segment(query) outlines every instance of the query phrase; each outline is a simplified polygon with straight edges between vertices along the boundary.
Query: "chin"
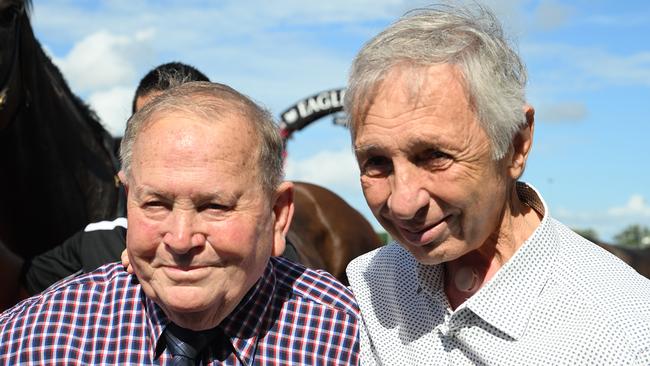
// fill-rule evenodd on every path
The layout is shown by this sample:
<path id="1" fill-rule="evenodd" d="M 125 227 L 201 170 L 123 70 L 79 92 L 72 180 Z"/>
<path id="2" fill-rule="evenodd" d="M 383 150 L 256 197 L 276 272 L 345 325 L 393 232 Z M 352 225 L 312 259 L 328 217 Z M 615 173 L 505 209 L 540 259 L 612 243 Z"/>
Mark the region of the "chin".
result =
<path id="1" fill-rule="evenodd" d="M 431 243 L 420 246 L 416 246 L 408 244 L 402 244 L 418 262 L 424 265 L 438 265 L 455 259 L 454 257 L 446 247 L 449 247 L 445 241 L 441 243 Z"/>
<path id="2" fill-rule="evenodd" d="M 438 265 L 448 261 L 443 256 L 430 254 L 430 253 L 425 254 L 421 253 L 415 253 L 411 252 L 411 253 L 420 264 L 427 265 Z"/>
<path id="3" fill-rule="evenodd" d="M 166 291 L 165 297 L 160 297 L 165 304 L 165 308 L 169 309 L 170 311 L 182 313 L 193 313 L 205 311 L 212 309 L 215 310 L 220 307 L 221 299 L 214 298 L 214 293 L 211 298 L 208 293 L 203 289 L 199 287 L 190 287 L 183 286 L 171 288 Z"/>

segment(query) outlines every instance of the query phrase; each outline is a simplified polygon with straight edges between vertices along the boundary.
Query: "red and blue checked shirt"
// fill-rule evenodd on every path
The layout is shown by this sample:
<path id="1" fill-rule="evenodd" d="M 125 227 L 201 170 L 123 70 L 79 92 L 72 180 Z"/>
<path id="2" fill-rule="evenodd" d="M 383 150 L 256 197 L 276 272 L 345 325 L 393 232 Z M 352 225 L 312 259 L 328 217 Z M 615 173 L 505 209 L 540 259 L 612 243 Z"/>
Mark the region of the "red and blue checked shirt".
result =
<path id="1" fill-rule="evenodd" d="M 146 297 L 135 277 L 127 274 L 119 264 L 110 264 L 90 273 L 60 282 L 41 294 L 23 301 L 0 315 L 0 365 L 30 365 L 167 364 L 171 363 L 171 356 L 164 346 L 162 332 L 169 321 L 159 306 Z M 204 364 L 217 365 L 358 365 L 359 344 L 358 337 L 359 309 L 350 291 L 327 274 L 306 269 L 281 258 L 273 257 L 269 262 L 263 276 L 236 308 L 220 325 L 233 346 L 223 363 L 215 356 L 224 351 L 210 348 L 205 353 Z"/>

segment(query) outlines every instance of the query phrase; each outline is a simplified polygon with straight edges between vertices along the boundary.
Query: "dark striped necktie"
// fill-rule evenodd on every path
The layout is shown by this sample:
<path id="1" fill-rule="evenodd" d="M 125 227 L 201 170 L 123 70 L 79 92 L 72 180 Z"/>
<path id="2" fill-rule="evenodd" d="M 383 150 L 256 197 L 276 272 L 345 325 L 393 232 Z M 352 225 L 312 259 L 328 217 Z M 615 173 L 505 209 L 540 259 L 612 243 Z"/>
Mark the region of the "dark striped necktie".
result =
<path id="1" fill-rule="evenodd" d="M 191 366 L 198 365 L 201 360 L 201 353 L 207 345 L 217 338 L 224 338 L 225 336 L 220 327 L 218 327 L 203 331 L 195 331 L 183 328 L 171 323 L 165 329 L 163 333 L 166 341 L 167 348 L 173 356 L 173 365 L 178 366 Z"/>

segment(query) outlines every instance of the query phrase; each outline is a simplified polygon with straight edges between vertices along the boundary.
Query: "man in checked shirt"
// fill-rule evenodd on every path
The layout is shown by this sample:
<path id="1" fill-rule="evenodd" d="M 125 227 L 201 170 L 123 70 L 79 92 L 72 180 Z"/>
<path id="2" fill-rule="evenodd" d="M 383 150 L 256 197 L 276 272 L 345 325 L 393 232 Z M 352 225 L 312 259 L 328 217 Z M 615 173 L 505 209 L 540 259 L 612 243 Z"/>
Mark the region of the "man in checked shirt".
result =
<path id="1" fill-rule="evenodd" d="M 26 300 L 0 315 L 0 364 L 168 364 L 180 357 L 188 364 L 307 364 L 311 365 L 356 364 L 358 356 L 358 308 L 349 291 L 329 275 L 306 269 L 274 256 L 282 253 L 293 210 L 292 183 L 282 181 L 282 142 L 271 116 L 247 97 L 224 85 L 195 81 L 167 91 L 130 118 L 121 148 L 122 170 L 120 177 L 127 188 L 128 227 L 127 252 L 136 275 L 129 275 L 120 264 L 110 264 L 88 274 L 61 282 L 37 296 Z M 174 342 L 180 338 L 196 352 L 190 356 L 176 354 Z M 202 338 L 202 346 L 191 338 Z"/>

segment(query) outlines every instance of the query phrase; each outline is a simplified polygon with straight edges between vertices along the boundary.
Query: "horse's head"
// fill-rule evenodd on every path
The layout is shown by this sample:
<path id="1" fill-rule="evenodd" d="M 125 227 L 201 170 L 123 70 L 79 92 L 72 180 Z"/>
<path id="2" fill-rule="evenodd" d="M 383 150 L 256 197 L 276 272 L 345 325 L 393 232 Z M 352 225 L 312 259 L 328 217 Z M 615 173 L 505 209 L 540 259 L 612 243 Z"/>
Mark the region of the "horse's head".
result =
<path id="1" fill-rule="evenodd" d="M 0 130 L 4 129 L 13 119 L 22 100 L 22 92 L 19 85 L 20 81 L 20 77 L 19 66 L 21 30 L 26 22 L 28 26 L 27 12 L 31 6 L 31 2 L 27 0 L 0 0 Z"/>

